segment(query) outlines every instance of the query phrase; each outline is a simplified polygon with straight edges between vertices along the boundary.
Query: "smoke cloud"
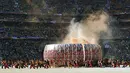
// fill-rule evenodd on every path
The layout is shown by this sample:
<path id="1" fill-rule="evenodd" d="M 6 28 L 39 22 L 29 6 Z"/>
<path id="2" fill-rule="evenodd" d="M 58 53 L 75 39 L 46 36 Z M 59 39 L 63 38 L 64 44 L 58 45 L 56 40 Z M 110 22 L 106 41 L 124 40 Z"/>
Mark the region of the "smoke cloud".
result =
<path id="1" fill-rule="evenodd" d="M 102 11 L 98 11 L 94 13 L 88 15 L 88 17 L 79 22 L 74 22 L 75 18 L 72 19 L 70 23 L 70 25 L 68 29 L 68 33 L 69 32 L 66 36 L 64 40 L 63 39 L 62 43 L 85 43 L 83 44 L 87 43 L 94 44 L 98 44 L 98 41 L 100 37 L 100 33 L 103 32 L 107 32 L 108 30 L 108 26 L 109 22 L 108 19 L 109 21 L 109 16 L 106 12 Z"/>

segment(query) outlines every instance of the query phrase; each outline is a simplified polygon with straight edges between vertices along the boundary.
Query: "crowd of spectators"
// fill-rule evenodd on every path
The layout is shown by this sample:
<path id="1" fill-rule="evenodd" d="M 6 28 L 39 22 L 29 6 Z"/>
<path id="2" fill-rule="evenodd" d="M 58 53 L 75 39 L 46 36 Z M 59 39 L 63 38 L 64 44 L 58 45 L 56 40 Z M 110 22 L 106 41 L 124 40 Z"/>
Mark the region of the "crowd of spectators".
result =
<path id="1" fill-rule="evenodd" d="M 5 12 L 9 13 L 7 12 L 22 13 L 27 13 L 29 12 L 33 13 L 37 12 L 36 13 L 38 12 L 39 13 L 49 13 L 47 14 L 52 13 L 72 13 L 77 14 L 77 12 L 81 13 L 84 12 L 84 8 L 88 7 L 90 9 L 94 9 L 92 10 L 102 8 L 105 6 L 106 2 L 107 1 L 101 0 L 102 1 L 90 0 L 87 1 L 83 0 L 74 0 L 76 1 L 72 0 L 66 1 L 54 0 L 56 1 L 50 0 L 38 0 L 40 1 L 32 0 L 27 0 L 23 1 L 15 0 L 12 1 L 6 0 L 4 1 L 0 1 L 0 3 L 2 3 L 0 8 L 0 12 Z M 34 12 L 30 12 L 32 11 L 34 11 Z"/>
<path id="2" fill-rule="evenodd" d="M 124 24 L 118 24 L 112 27 L 110 27 L 113 40 L 114 39 L 124 39 L 122 38 L 126 39 L 125 38 L 129 39 L 130 38 L 129 35 L 130 37 L 129 33 L 130 35 L 129 26 L 119 27 L 117 27 Z M 113 25 L 115 24 L 110 24 Z"/>
<path id="3" fill-rule="evenodd" d="M 130 39 L 117 39 L 113 40 L 106 40 L 110 42 L 109 43 L 108 42 L 106 48 L 104 44 L 103 47 L 104 45 L 104 49 L 105 55 L 104 53 L 105 57 L 114 58 L 116 58 L 122 60 L 130 60 L 130 56 L 129 58 L 130 54 Z"/>
<path id="4" fill-rule="evenodd" d="M 62 34 L 66 35 L 68 33 L 66 25 L 64 28 L 64 25 L 60 26 L 61 25 L 54 25 L 55 27 L 54 26 L 53 28 L 53 24 L 48 24 L 50 26 L 46 26 L 47 24 L 43 25 L 45 24 L 41 25 L 25 25 L 25 26 L 17 24 L 19 25 L 15 26 L 13 25 L 9 26 L 4 26 L 9 28 L 7 28 L 1 27 L 0 30 L 0 36 L 3 37 L 41 37 L 46 39 L 47 38 L 60 38 L 61 40 L 61 36 Z M 123 30 L 123 28 L 119 30 L 119 28 L 115 28 L 117 29 L 112 29 L 112 32 L 111 32 L 113 39 L 120 39 L 125 38 L 129 39 L 130 37 L 129 38 L 130 34 L 129 36 L 130 32 L 129 29 L 125 28 L 127 29 L 124 28 Z"/>
<path id="5" fill-rule="evenodd" d="M 130 38 L 129 36 L 130 32 L 130 31 L 125 30 L 127 31 L 120 31 L 116 32 L 118 31 L 113 31 L 113 38 Z"/>
<path id="6" fill-rule="evenodd" d="M 66 33 L 67 35 L 67 29 L 66 31 L 65 27 L 62 26 L 63 28 L 58 27 L 60 26 L 59 24 L 57 28 L 57 26 L 53 27 L 47 26 L 43 24 L 44 25 L 39 25 L 29 26 L 27 25 L 23 26 L 23 25 L 19 27 L 19 25 L 14 27 L 13 26 L 13 25 L 9 26 L 5 26 L 9 28 L 7 28 L 1 27 L 0 30 L 0 34 L 1 38 L 10 38 L 14 37 L 19 38 L 31 38 L 32 37 L 37 38 L 50 39 L 54 39 L 52 40 L 57 39 L 63 39 L 61 36 L 61 34 L 64 34 L 64 37 Z M 54 24 L 50 25 L 53 26 L 53 25 Z M 6 30 L 7 29 L 9 30 Z"/>
<path id="7" fill-rule="evenodd" d="M 38 59 L 43 58 L 43 53 L 44 47 L 47 42 L 49 43 L 47 40 L 46 43 L 42 41 L 46 41 L 41 39 L 40 40 L 36 39 L 26 39 L 28 40 L 24 39 L 17 39 L 19 40 L 11 39 L 13 40 L 7 39 L 1 39 L 0 42 L 0 57 L 3 59 L 9 59 L 7 60 L 16 59 Z"/>
<path id="8" fill-rule="evenodd" d="M 18 59 L 20 60 L 23 59 L 21 60 L 30 59 L 28 60 L 33 59 L 42 59 L 43 57 L 43 53 L 45 45 L 48 44 L 53 43 L 53 41 L 42 39 L 0 39 L 0 59 L 5 59 L 10 60 L 15 59 L 13 60 Z M 112 58 L 126 61 L 130 60 L 130 48 L 129 50 L 130 46 L 130 42 L 129 42 L 130 40 L 126 39 L 118 39 L 114 40 L 106 40 L 111 42 L 109 42 L 109 43 L 101 45 L 103 50 L 104 55 L 103 56 L 107 58 Z"/>
<path id="9" fill-rule="evenodd" d="M 30 37 L 28 36 L 32 37 L 36 37 L 49 38 L 60 38 L 60 32 L 58 30 L 48 29 L 44 29 L 42 30 L 29 30 L 31 31 L 25 30 L 14 30 L 14 32 L 12 32 L 12 36 L 22 37 L 26 36 L 25 37 L 27 36 Z M 18 32 L 15 32 L 16 31 Z M 22 31 L 22 32 L 21 33 L 21 31 Z"/>

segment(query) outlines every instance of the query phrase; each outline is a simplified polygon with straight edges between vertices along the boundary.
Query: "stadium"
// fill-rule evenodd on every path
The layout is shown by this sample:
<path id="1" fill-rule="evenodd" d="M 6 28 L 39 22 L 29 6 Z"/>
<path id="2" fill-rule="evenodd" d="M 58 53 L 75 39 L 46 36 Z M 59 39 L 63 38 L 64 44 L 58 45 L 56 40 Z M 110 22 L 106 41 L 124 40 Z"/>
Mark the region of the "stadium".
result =
<path id="1" fill-rule="evenodd" d="M 0 0 L 0 56 L 0 62 L 1 60 L 0 67 L 1 67 L 0 72 L 4 73 L 5 72 L 9 71 L 8 68 L 14 71 L 18 69 L 24 68 L 23 70 L 29 71 L 28 69 L 42 68 L 46 69 L 50 68 L 50 71 L 44 70 L 49 72 L 53 71 L 53 68 L 57 70 L 62 71 L 63 67 L 74 68 L 74 72 L 77 71 L 82 73 L 80 69 L 82 70 L 86 69 L 85 71 L 92 72 L 88 68 L 92 68 L 93 71 L 98 71 L 92 67 L 100 68 L 109 67 L 115 68 L 113 67 L 130 67 L 130 30 L 130 19 L 129 21 L 130 15 L 130 0 L 99 0 L 101 1 L 95 0 L 54 0 Z M 78 49 L 81 54 L 73 54 L 73 50 L 74 51 L 78 52 Z M 53 47 L 51 51 L 48 50 L 51 49 L 46 47 L 51 45 Z M 93 53 L 92 50 L 98 50 L 99 48 L 99 52 Z M 62 56 L 66 53 L 67 51 L 67 56 Z M 60 57 L 56 56 L 60 53 Z M 68 69 L 64 69 L 69 73 Z M 43 71 L 40 69 L 39 73 Z M 84 46 L 87 45 L 87 48 Z M 86 50 L 88 50 L 87 52 L 86 54 Z M 51 64 L 55 64 L 55 66 Z M 78 69 L 80 70 L 75 70 Z M 54 71 L 57 72 L 59 71 Z"/>

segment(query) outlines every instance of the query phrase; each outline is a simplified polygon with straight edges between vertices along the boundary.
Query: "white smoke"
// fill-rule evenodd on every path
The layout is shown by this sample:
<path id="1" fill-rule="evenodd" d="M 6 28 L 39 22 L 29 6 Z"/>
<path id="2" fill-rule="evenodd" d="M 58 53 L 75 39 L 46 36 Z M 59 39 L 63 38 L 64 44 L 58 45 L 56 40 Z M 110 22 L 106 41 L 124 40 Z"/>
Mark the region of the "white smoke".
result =
<path id="1" fill-rule="evenodd" d="M 89 16 L 80 22 L 76 22 L 75 24 L 74 19 L 75 21 L 74 17 L 71 21 L 70 25 L 68 29 L 69 33 L 67 34 L 65 38 L 62 42 L 63 43 L 85 43 L 98 44 L 98 41 L 100 37 L 100 32 L 106 32 L 108 31 L 108 27 L 109 21 L 108 23 L 109 17 L 109 15 L 103 11 L 98 11 L 98 12 L 90 14 Z"/>

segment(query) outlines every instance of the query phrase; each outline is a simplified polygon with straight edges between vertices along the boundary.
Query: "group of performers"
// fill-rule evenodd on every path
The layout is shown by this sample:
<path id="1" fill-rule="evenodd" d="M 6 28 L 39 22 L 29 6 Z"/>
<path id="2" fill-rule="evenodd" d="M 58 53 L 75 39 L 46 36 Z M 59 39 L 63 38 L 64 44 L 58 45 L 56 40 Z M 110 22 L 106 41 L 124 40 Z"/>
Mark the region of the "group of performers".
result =
<path id="1" fill-rule="evenodd" d="M 2 69 L 17 68 L 19 69 L 24 68 L 36 69 L 40 68 L 44 68 L 48 69 L 49 68 L 64 67 L 72 68 L 72 67 L 76 68 L 81 67 L 101 67 L 99 68 L 106 67 L 130 67 L 130 62 L 128 61 L 123 61 L 113 60 L 105 59 L 103 60 L 87 60 L 82 63 L 80 62 L 82 61 L 62 61 L 62 62 L 51 60 L 31 60 L 27 61 L 19 60 L 15 61 L 7 60 L 2 60 L 0 64 Z"/>

